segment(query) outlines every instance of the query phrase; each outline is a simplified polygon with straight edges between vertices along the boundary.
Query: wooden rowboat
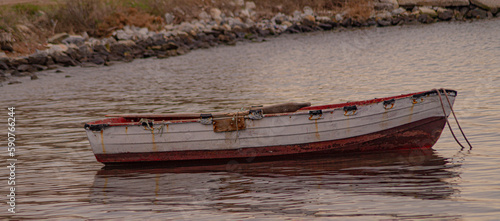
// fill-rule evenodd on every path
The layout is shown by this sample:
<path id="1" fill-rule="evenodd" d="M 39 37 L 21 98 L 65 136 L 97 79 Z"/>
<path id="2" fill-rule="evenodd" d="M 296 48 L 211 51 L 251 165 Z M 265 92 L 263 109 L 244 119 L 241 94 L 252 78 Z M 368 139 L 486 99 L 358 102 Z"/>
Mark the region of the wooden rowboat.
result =
<path id="1" fill-rule="evenodd" d="M 300 154 L 324 154 L 344 152 L 388 150 L 418 148 L 430 148 L 435 144 L 441 134 L 457 94 L 455 90 L 440 89 L 370 100 L 318 106 L 310 106 L 310 103 L 291 103 L 260 107 L 251 107 L 246 111 L 230 113 L 190 113 L 168 114 L 129 114 L 107 115 L 108 119 L 86 123 L 85 127 L 89 141 L 98 162 L 108 164 L 166 162 L 239 159 L 252 160 L 256 158 L 285 157 L 294 158 Z M 445 95 L 449 102 L 442 102 L 441 95 Z"/>

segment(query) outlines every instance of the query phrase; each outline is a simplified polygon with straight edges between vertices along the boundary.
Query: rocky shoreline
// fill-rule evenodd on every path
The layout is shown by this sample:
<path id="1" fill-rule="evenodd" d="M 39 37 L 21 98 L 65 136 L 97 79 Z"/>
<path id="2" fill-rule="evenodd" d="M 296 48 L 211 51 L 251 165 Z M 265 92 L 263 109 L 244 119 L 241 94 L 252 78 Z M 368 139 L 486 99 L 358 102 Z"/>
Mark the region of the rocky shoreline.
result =
<path id="1" fill-rule="evenodd" d="M 291 15 L 277 13 L 270 19 L 264 19 L 257 21 L 252 20 L 252 16 L 255 12 L 255 3 L 239 1 L 242 5 L 240 10 L 231 15 L 226 15 L 216 8 L 201 12 L 198 20 L 172 25 L 173 16 L 167 13 L 164 17 L 167 24 L 162 31 L 151 31 L 146 28 L 126 26 L 122 29 L 114 31 L 111 37 L 99 39 L 90 37 L 85 33 L 81 35 L 69 35 L 65 33 L 59 33 L 48 39 L 48 49 L 26 56 L 11 58 L 6 56 L 5 52 L 0 52 L 0 85 L 21 83 L 15 79 L 21 77 L 29 77 L 33 80 L 38 79 L 36 72 L 51 69 L 57 69 L 63 66 L 79 66 L 90 67 L 104 65 L 110 65 L 114 62 L 128 62 L 134 59 L 154 57 L 161 59 L 185 54 L 192 50 L 220 45 L 234 45 L 239 41 L 262 41 L 269 37 L 287 33 L 289 34 L 318 31 L 330 31 L 336 29 L 345 29 L 367 27 L 380 27 L 401 25 L 426 24 L 444 21 L 460 21 L 500 17 L 500 5 L 492 0 L 446 0 L 442 1 L 432 0 L 374 0 L 375 13 L 366 19 L 347 17 L 345 13 L 338 13 L 331 16 L 320 16 L 309 7 L 304 7 L 302 11 L 296 11 Z M 2 40 L 1 45 L 3 50 L 9 50 L 9 41 Z"/>

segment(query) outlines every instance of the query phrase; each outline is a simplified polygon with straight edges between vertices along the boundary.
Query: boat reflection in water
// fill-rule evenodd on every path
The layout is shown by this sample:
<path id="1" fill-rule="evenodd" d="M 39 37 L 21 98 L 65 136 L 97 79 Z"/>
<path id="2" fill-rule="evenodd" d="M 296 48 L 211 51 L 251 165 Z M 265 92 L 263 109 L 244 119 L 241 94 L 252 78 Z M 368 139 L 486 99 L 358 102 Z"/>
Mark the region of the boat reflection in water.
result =
<path id="1" fill-rule="evenodd" d="M 233 161 L 220 165 L 195 165 L 184 167 L 116 168 L 103 168 L 97 172 L 91 192 L 91 202 L 98 204 L 114 204 L 121 205 L 126 202 L 150 205 L 149 209 L 155 210 L 155 205 L 167 205 L 171 212 L 200 209 L 204 210 L 257 211 L 286 211 L 299 210 L 302 214 L 315 213 L 312 208 L 304 208 L 303 204 L 331 205 L 340 203 L 349 197 L 363 197 L 373 199 L 382 196 L 396 196 L 413 199 L 437 200 L 450 198 L 457 190 L 452 182 L 459 177 L 456 167 L 461 165 L 449 163 L 447 159 L 437 156 L 433 149 L 414 149 L 380 153 L 346 155 L 335 157 L 317 157 L 305 159 L 242 163 Z M 163 212 L 168 208 L 161 207 Z"/>

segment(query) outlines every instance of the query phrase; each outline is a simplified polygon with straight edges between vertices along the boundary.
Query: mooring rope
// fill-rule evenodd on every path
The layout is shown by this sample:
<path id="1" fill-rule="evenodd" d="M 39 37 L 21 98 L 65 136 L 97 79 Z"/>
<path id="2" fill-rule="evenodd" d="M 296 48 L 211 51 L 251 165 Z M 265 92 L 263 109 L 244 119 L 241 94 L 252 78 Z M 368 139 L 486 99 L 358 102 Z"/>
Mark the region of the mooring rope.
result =
<path id="1" fill-rule="evenodd" d="M 149 120 L 144 118 L 141 118 L 138 123 L 140 126 L 144 126 L 145 128 L 146 129 L 152 131 L 155 129 L 153 128 L 151 128 Z"/>
<path id="2" fill-rule="evenodd" d="M 451 112 L 452 112 L 456 122 L 464 138 L 468 144 L 470 148 L 471 151 L 472 147 L 472 146 L 466 137 L 462 129 L 454 112 L 453 108 L 446 91 L 446 90 L 442 88 L 440 89 L 435 89 L 433 90 L 437 91 L 438 95 L 441 105 L 447 124 L 456 142 L 462 147 L 461 149 L 462 151 L 465 147 L 459 141 L 455 135 L 453 130 L 450 124 L 446 115 L 446 113 L 440 91 L 438 90 L 443 90 L 443 94 L 444 93 L 448 103 L 450 107 Z"/>

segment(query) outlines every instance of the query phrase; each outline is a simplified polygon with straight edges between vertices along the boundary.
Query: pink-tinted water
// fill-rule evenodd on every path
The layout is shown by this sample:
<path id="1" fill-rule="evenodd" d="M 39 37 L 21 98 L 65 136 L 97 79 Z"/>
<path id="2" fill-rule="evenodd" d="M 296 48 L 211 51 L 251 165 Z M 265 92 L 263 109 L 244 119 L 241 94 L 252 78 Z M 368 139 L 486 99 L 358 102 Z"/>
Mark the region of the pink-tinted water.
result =
<path id="1" fill-rule="evenodd" d="M 0 177 L 4 177 L 0 213 L 1 218 L 66 220 L 71 219 L 153 219 L 219 220 L 224 219 L 286 219 L 303 220 L 311 218 L 349 220 L 495 220 L 500 214 L 500 19 L 462 23 L 458 22 L 411 26 L 281 36 L 262 43 L 240 43 L 234 47 L 222 47 L 194 51 L 186 55 L 162 60 L 147 59 L 95 68 L 63 68 L 64 73 L 42 72 L 38 80 L 21 79 L 22 84 L 0 86 L 1 120 L 6 123 L 8 106 L 16 107 L 17 150 L 16 179 L 16 215 L 7 212 L 7 168 L 0 169 Z M 462 126 L 475 148 L 471 151 L 460 151 L 447 128 L 432 151 L 410 151 L 344 156 L 327 156 L 319 159 L 293 160 L 203 167 L 106 169 L 94 159 L 82 125 L 112 113 L 161 113 L 233 110 L 250 105 L 289 102 L 311 102 L 315 104 L 325 104 L 390 96 L 442 87 L 458 90 L 458 96 L 454 107 Z M 4 124 L 1 152 L 3 165 L 7 165 L 6 135 L 8 127 Z"/>

